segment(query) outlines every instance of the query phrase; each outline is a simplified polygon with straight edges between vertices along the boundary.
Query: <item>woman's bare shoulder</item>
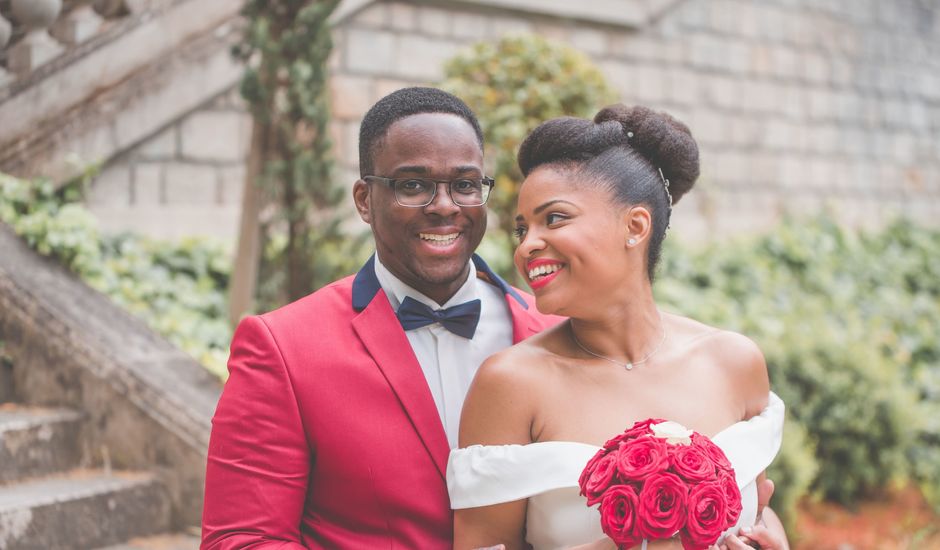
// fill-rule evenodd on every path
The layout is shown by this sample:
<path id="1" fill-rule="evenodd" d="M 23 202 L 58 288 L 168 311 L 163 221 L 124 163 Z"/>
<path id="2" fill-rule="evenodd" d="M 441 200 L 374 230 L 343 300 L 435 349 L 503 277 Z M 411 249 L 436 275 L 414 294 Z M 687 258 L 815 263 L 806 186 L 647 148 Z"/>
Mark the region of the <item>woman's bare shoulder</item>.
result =
<path id="1" fill-rule="evenodd" d="M 556 326 L 522 341 L 491 356 L 481 364 L 475 379 L 487 379 L 492 378 L 499 382 L 506 382 L 514 380 L 525 380 L 532 376 L 539 376 L 546 366 L 556 360 L 555 343 L 559 338 L 559 327 Z"/>
<path id="2" fill-rule="evenodd" d="M 727 379 L 734 391 L 744 403 L 747 418 L 760 412 L 767 403 L 769 388 L 769 380 L 765 358 L 757 343 L 745 335 L 729 330 L 717 328 L 686 317 L 672 316 L 681 336 L 687 339 L 687 354 L 710 358 L 708 364 L 720 375 Z"/>
<path id="3" fill-rule="evenodd" d="M 530 427 L 545 378 L 540 374 L 545 365 L 552 361 L 553 353 L 544 345 L 551 342 L 551 338 L 544 339 L 543 333 L 501 351 L 488 358 L 479 368 L 468 392 L 461 417 L 460 440 L 461 446 L 478 443 L 487 444 L 526 443 L 531 441 Z"/>

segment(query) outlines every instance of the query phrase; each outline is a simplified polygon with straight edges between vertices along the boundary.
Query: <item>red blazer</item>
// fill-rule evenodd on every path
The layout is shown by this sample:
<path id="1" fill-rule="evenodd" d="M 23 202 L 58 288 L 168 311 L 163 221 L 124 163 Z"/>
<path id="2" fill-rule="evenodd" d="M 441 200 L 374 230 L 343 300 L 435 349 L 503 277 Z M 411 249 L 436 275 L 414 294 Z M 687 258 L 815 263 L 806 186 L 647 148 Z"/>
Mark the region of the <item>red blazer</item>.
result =
<path id="1" fill-rule="evenodd" d="M 371 259 L 355 277 L 347 277 L 274 312 L 244 319 L 235 332 L 228 366 L 230 373 L 214 417 L 209 448 L 201 549 L 260 548 L 358 548 L 452 549 L 452 518 L 445 478 L 449 447 L 434 401 L 413 351 L 377 279 Z M 538 314 L 530 298 L 509 286 L 475 256 L 473 260 L 481 277 L 503 289 L 512 314 L 513 338 L 515 343 L 558 322 L 559 318 Z"/>

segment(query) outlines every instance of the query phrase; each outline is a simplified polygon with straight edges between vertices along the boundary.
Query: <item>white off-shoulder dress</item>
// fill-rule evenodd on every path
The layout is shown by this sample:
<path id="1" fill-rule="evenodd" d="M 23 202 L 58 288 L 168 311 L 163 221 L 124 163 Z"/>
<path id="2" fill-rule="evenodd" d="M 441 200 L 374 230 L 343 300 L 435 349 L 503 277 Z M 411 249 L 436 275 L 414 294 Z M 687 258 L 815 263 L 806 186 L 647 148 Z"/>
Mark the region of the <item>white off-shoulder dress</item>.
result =
<path id="1" fill-rule="evenodd" d="M 472 446 L 451 451 L 447 468 L 447 480 L 452 508 L 456 510 L 509 502 L 527 498 L 526 540 L 536 550 L 553 550 L 589 543 L 604 538 L 596 505 L 588 508 L 585 497 L 579 495 L 578 480 L 584 467 L 600 447 L 576 442 L 551 441 L 519 445 Z M 742 494 L 743 511 L 737 525 L 727 532 L 734 532 L 742 526 L 754 525 L 757 511 L 756 477 L 771 464 L 781 445 L 784 419 L 784 402 L 771 392 L 768 405 L 760 415 L 730 426 L 711 438 L 723 450 L 734 468 L 737 482 Z"/>

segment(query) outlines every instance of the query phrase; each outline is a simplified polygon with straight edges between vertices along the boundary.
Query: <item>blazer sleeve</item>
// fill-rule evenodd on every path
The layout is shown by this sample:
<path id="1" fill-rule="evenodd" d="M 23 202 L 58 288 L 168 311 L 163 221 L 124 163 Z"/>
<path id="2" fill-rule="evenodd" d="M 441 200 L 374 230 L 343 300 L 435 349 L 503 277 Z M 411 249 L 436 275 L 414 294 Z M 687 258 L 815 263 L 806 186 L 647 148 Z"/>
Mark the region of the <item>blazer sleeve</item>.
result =
<path id="1" fill-rule="evenodd" d="M 224 387 L 213 421 L 208 453 L 201 549 L 259 548 L 301 549 L 300 526 L 307 489 L 311 453 L 290 378 L 276 341 L 261 317 L 248 317 L 240 323 L 233 338 L 228 366 L 230 376 Z"/>

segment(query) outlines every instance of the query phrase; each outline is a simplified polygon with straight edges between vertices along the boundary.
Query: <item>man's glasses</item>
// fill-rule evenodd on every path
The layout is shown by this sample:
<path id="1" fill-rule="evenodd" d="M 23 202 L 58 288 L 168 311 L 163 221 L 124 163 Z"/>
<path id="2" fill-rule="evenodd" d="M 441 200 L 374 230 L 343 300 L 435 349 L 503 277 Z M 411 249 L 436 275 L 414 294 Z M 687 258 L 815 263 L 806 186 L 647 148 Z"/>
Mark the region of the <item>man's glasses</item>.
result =
<path id="1" fill-rule="evenodd" d="M 488 177 L 476 178 L 463 178 L 452 180 L 436 180 L 421 178 L 404 178 L 396 179 L 377 176 L 363 176 L 364 181 L 374 180 L 382 182 L 394 190 L 397 203 L 402 206 L 409 207 L 423 207 L 429 205 L 434 199 L 437 193 L 438 183 L 446 183 L 451 200 L 457 205 L 463 207 L 472 207 L 481 206 L 485 204 L 495 183 L 493 179 Z"/>

